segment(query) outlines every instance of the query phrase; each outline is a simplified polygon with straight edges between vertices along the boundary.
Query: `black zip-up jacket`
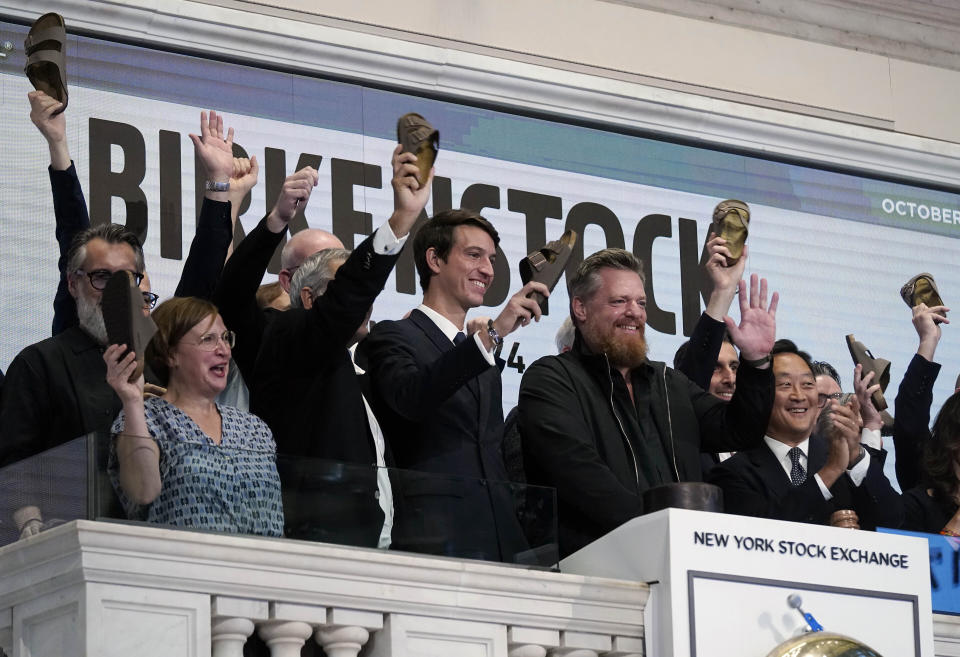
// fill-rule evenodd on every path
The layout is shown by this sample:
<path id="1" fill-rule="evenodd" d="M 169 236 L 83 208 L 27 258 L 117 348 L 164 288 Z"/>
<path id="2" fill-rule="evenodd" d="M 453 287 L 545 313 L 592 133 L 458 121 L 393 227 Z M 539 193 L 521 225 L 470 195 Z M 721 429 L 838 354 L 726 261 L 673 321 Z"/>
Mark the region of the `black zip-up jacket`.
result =
<path id="1" fill-rule="evenodd" d="M 562 355 L 543 357 L 530 366 L 521 383 L 519 398 L 519 419 L 528 484 L 557 488 L 560 556 L 567 556 L 642 512 L 642 493 L 649 488 L 672 481 L 702 481 L 700 452 L 736 451 L 760 444 L 767 426 L 774 396 L 772 370 L 740 365 L 736 391 L 730 403 L 720 401 L 662 362 L 647 362 L 633 371 L 635 388 L 646 389 L 648 421 L 644 421 L 641 408 L 634 418 L 623 417 L 623 403 L 614 403 L 615 397 L 628 394 L 621 374 L 611 367 L 605 355 L 589 354 L 578 331 L 573 350 Z M 657 435 L 644 435 L 639 426 L 651 427 Z M 666 468 L 652 467 L 666 462 Z"/>

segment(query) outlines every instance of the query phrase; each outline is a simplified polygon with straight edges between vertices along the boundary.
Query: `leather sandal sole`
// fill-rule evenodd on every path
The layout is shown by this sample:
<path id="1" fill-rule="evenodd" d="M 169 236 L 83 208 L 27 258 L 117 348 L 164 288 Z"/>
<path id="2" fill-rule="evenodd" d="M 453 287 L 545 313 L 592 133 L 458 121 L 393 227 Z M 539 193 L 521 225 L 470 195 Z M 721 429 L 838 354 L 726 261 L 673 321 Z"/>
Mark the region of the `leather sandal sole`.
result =
<path id="1" fill-rule="evenodd" d="M 135 381 L 143 372 L 146 347 L 157 331 L 157 327 L 151 318 L 143 313 L 144 305 L 142 292 L 137 285 L 133 275 L 126 271 L 118 271 L 111 277 L 102 293 L 101 306 L 109 344 L 125 344 L 128 349 L 124 356 L 132 350 L 136 355 L 137 366 L 129 381 Z"/>

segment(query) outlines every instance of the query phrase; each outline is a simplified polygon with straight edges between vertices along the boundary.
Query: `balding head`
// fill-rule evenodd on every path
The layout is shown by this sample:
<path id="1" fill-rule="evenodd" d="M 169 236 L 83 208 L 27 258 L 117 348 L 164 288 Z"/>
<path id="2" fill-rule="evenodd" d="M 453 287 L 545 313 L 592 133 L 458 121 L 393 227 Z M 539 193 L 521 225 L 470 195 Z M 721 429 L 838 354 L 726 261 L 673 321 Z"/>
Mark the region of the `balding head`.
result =
<path id="1" fill-rule="evenodd" d="M 281 270 L 278 275 L 278 279 L 285 292 L 289 293 L 291 280 L 293 273 L 308 257 L 322 250 L 333 248 L 343 249 L 343 245 L 339 238 L 329 232 L 319 229 L 304 229 L 292 235 L 285 245 L 281 253 Z"/>

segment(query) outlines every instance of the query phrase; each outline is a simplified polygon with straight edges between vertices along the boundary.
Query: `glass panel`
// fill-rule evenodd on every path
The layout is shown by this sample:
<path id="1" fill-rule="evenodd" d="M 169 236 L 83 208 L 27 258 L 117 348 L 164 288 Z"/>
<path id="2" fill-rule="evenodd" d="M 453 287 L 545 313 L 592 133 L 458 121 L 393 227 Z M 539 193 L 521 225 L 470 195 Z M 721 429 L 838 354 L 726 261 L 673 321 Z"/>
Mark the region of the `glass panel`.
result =
<path id="1" fill-rule="evenodd" d="M 34 456 L 9 465 L 0 470 L 0 546 L 16 541 L 20 536 L 38 532 L 69 521 L 88 517 L 88 456 L 93 456 L 92 443 L 87 437 L 80 437 Z"/>
<path id="2" fill-rule="evenodd" d="M 558 561 L 555 490 L 547 488 L 282 455 L 187 441 L 144 441 L 141 451 L 116 450 L 113 439 L 105 434 L 93 434 L 0 469 L 0 490 L 12 491 L 0 500 L 0 546 L 18 540 L 21 530 L 12 518 L 37 515 L 37 531 L 65 521 L 82 518 L 137 522 L 185 529 L 279 537 L 373 548 L 379 547 L 434 555 L 495 561 L 533 567 L 553 568 Z M 149 442 L 160 447 L 154 457 Z"/>

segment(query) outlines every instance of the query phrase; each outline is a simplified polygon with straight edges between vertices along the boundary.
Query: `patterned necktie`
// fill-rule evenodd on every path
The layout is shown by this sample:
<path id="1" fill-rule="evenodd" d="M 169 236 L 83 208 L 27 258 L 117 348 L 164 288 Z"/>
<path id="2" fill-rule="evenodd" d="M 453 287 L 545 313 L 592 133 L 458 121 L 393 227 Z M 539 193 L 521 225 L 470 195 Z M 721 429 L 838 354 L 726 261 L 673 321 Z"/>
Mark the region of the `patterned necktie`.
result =
<path id="1" fill-rule="evenodd" d="M 799 461 L 802 454 L 801 450 L 797 447 L 793 447 L 788 452 L 792 466 L 790 472 L 791 485 L 798 486 L 805 482 L 806 476 L 806 472 Z"/>
<path id="2" fill-rule="evenodd" d="M 462 332 L 458 332 L 454 338 L 452 342 L 456 345 L 462 344 L 461 343 L 466 340 L 466 335 Z"/>

